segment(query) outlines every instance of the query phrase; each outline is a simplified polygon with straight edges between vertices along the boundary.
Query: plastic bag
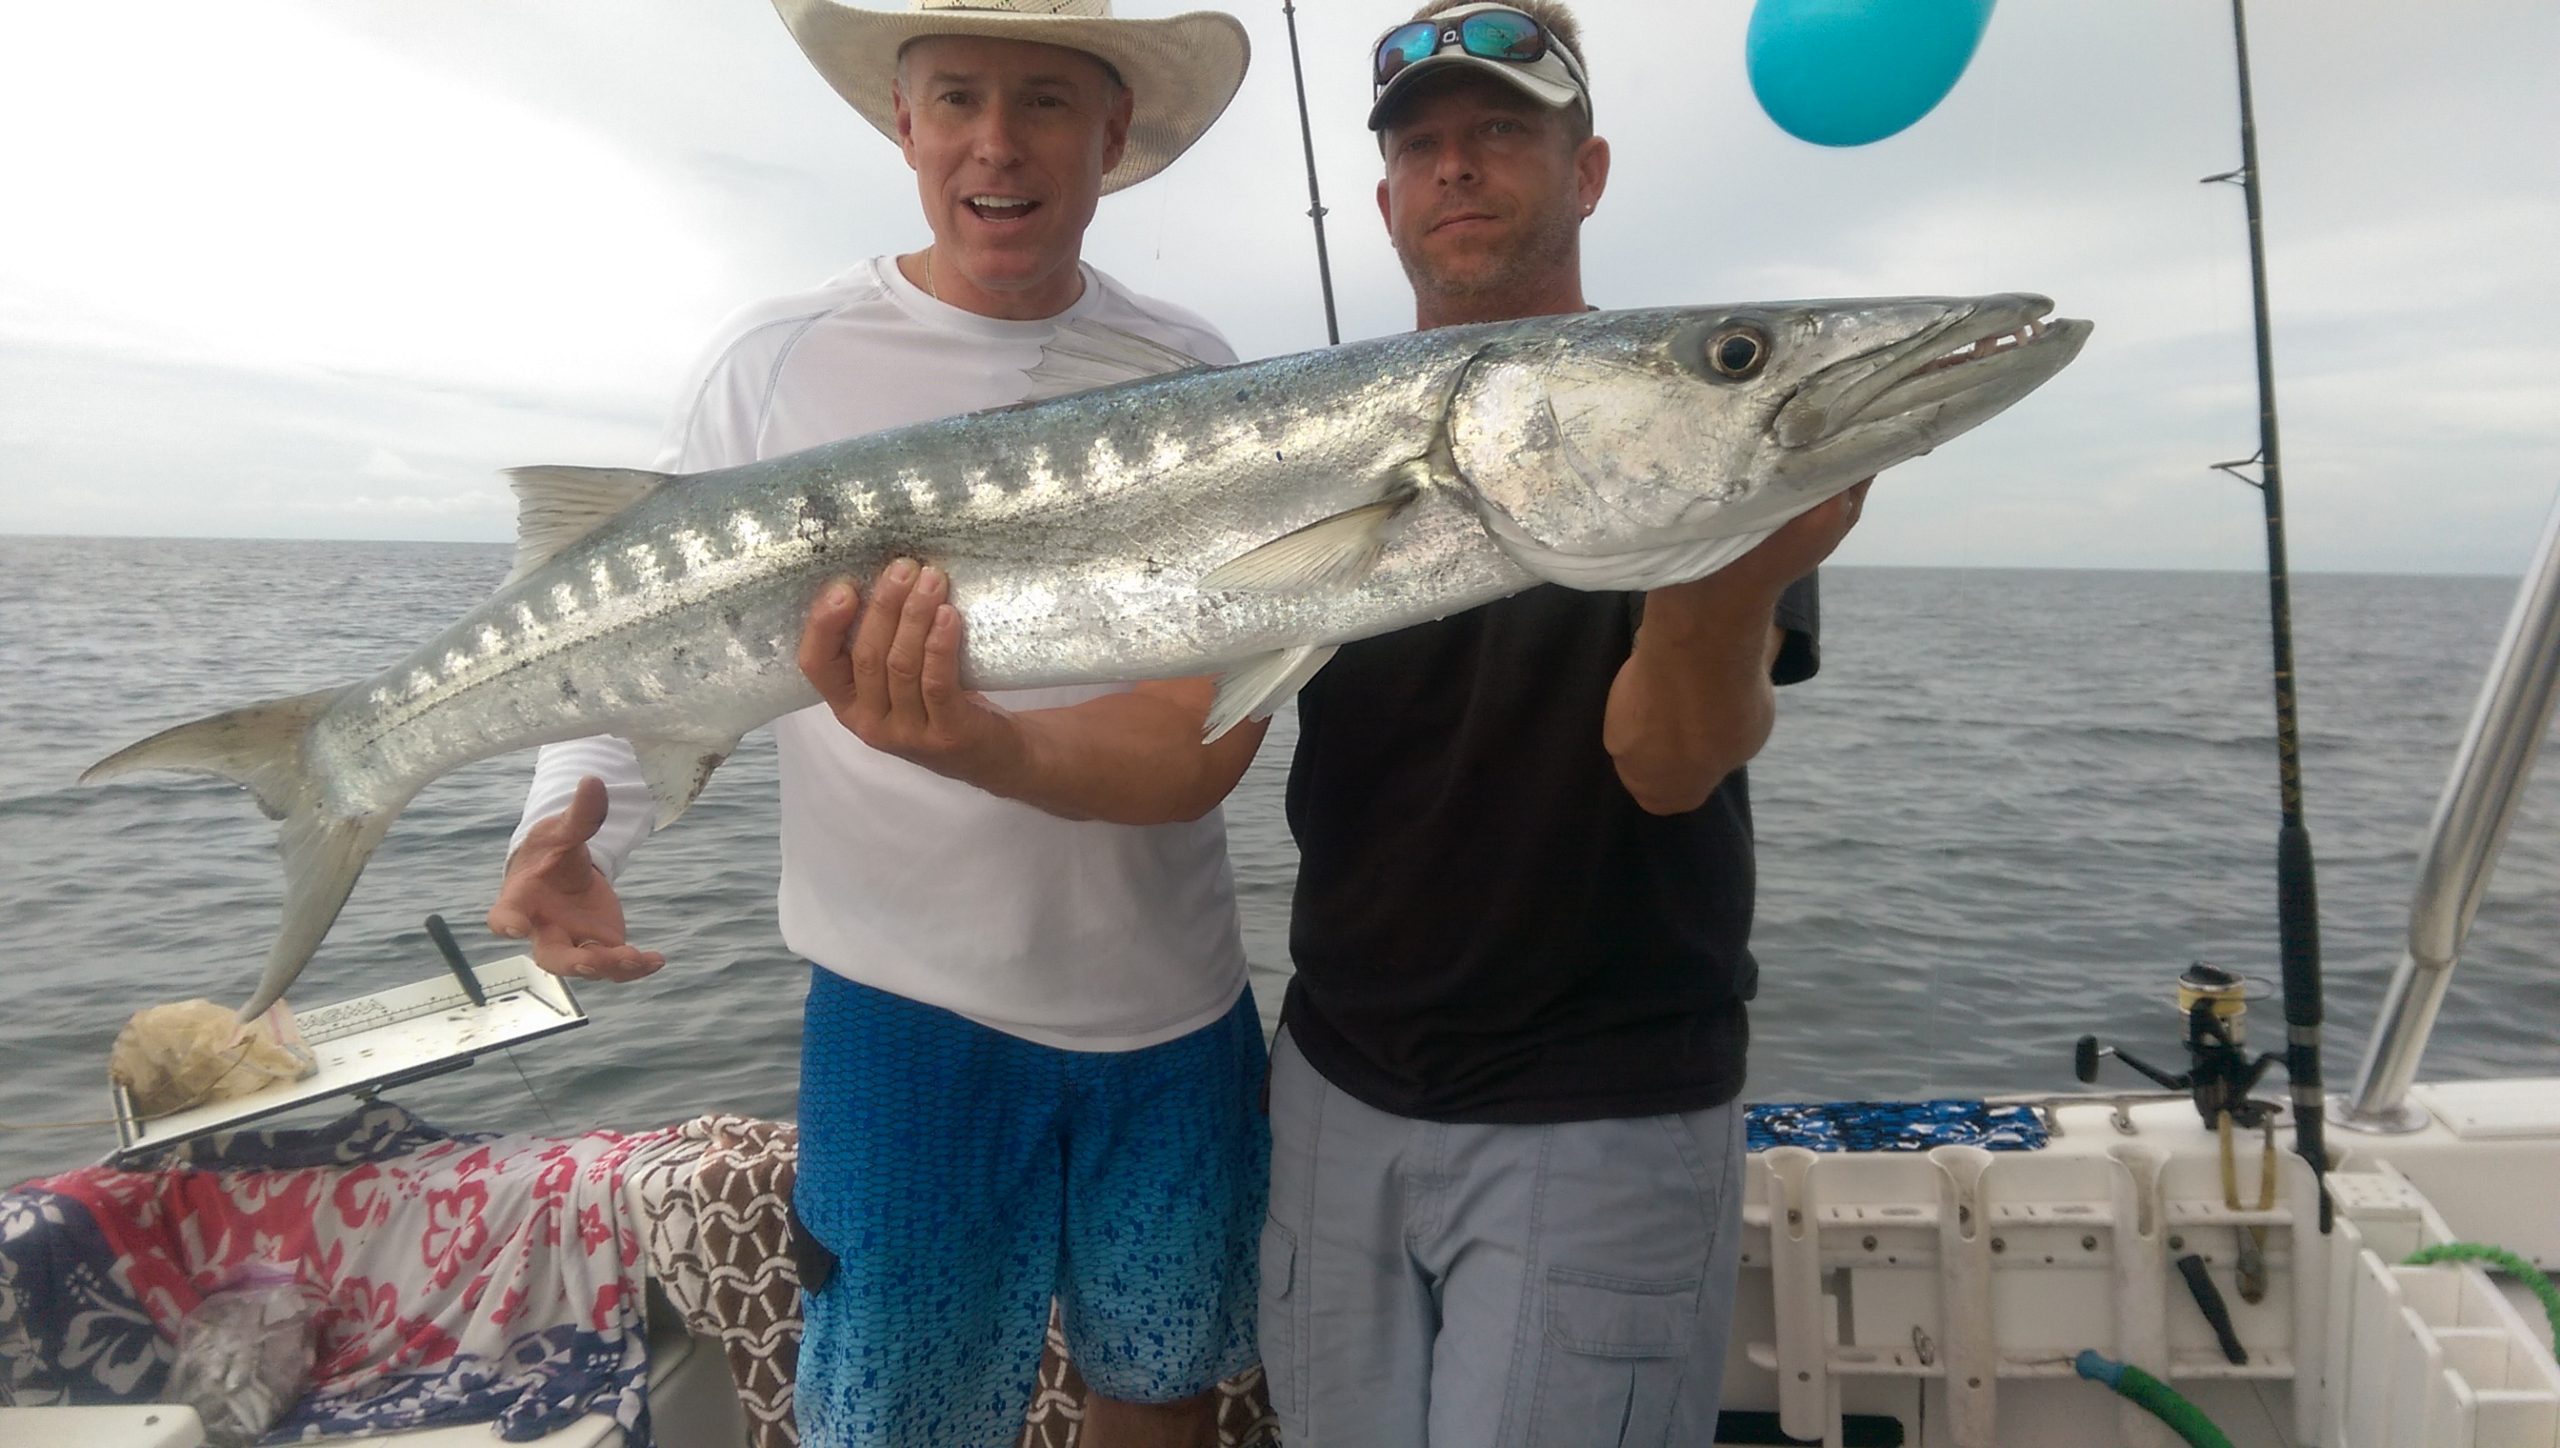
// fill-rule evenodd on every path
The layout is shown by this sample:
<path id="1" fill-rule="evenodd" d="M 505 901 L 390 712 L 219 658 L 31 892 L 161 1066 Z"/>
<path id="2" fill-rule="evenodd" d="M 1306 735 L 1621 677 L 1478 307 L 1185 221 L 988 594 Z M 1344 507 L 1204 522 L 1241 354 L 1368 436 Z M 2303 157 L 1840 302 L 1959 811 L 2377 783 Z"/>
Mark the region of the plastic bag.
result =
<path id="1" fill-rule="evenodd" d="M 111 1050 L 110 1076 L 127 1089 L 136 1115 L 146 1120 L 258 1092 L 274 1084 L 309 1076 L 317 1064 L 287 1008 L 280 1002 L 250 1023 L 237 1023 L 233 1012 L 208 1000 L 199 999 L 152 1007 L 136 1013 L 123 1028 Z"/>
<path id="2" fill-rule="evenodd" d="M 249 1269 L 234 1285 L 205 1297 L 181 1322 L 169 1388 L 175 1397 L 197 1410 L 212 1448 L 244 1448 L 259 1441 L 304 1393 L 314 1361 L 318 1301 L 301 1287 L 288 1268 L 269 1266 Z"/>

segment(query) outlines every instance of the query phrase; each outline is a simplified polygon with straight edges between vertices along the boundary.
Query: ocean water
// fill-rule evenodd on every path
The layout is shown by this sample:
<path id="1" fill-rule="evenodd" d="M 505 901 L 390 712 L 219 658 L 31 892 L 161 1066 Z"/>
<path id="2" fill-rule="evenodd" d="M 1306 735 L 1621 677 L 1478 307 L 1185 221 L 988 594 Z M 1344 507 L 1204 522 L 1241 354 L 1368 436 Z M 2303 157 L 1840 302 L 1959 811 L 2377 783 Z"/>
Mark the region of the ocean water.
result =
<path id="1" fill-rule="evenodd" d="M 2275 781 L 2263 580 L 2249 575 L 1838 569 L 1824 576 L 1825 666 L 1818 679 L 1783 692 L 1777 735 L 1752 772 L 1760 840 L 1759 960 L 1750 1092 L 1757 1099 L 2070 1089 L 2070 1043 L 2086 1030 L 2166 1065 L 2182 1064 L 2168 982 L 2194 958 L 2273 982 Z M 383 667 L 481 597 L 508 567 L 497 546 L 0 538 L 0 1123 L 0 1183 L 96 1159 L 113 1145 L 104 1086 L 107 1047 L 133 1009 L 200 995 L 233 1004 L 249 989 L 273 931 L 280 883 L 271 825 L 229 784 L 164 775 L 83 788 L 78 771 L 137 736 L 225 707 L 350 681 Z M 448 1126 L 544 1129 L 655 1124 L 714 1108 L 787 1116 L 794 1096 L 803 965 L 783 950 L 772 921 L 774 756 L 757 735 L 723 769 L 692 813 L 636 857 L 622 882 L 635 938 L 670 955 L 670 967 L 640 984 L 582 986 L 589 1026 L 394 1096 Z M 2295 591 L 2308 815 L 2319 852 L 2333 1084 L 2348 1079 L 2405 929 L 2416 850 L 2513 595 L 2507 579 L 2312 576 Z M 529 755 L 483 762 L 432 785 L 399 821 L 292 999 L 305 1007 L 442 972 L 420 919 L 440 910 L 482 960 L 511 951 L 479 928 L 521 800 Z M 2560 816 L 2548 781 L 2528 792 L 2425 1065 L 2430 1077 L 2560 1073 Z M 1278 1006 L 1294 860 L 1279 802 L 1295 721 L 1285 713 L 1227 809 L 1248 950 L 1266 1016 Z M 2264 1049 L 2283 1035 L 2272 1000 L 2251 1019 Z"/>

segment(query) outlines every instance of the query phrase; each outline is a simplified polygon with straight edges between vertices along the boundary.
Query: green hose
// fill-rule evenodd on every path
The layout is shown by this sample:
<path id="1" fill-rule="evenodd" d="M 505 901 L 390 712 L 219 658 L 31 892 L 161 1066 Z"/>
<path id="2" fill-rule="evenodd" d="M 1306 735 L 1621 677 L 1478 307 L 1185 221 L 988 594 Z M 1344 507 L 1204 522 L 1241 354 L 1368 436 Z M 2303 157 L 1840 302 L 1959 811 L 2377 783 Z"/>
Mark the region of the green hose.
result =
<path id="1" fill-rule="evenodd" d="M 2083 1350 L 2074 1360 L 2075 1369 L 2082 1378 L 2102 1383 L 2126 1399 L 2141 1406 L 2180 1435 L 2191 1448 L 2232 1448 L 2231 1442 L 2199 1409 L 2169 1386 L 2137 1367 L 2107 1358 L 2092 1350 Z M 2542 1304 L 2552 1324 L 2555 1342 L 2560 1342 L 2560 1291 L 2544 1273 L 2513 1252 L 2484 1244 L 2449 1242 L 2420 1249 L 2405 1259 L 2404 1265 L 2418 1266 L 2451 1260 L 2485 1262 L 2524 1284 Z"/>
<path id="2" fill-rule="evenodd" d="M 2423 1248 L 2406 1258 L 2403 1265 L 2420 1266 L 2448 1260 L 2478 1261 L 2490 1264 L 2527 1287 L 2541 1303 L 2551 1324 L 2556 1342 L 2560 1342 L 2560 1291 L 2544 1273 L 2513 1252 L 2493 1246 L 2462 1242 L 2446 1242 Z"/>
<path id="3" fill-rule="evenodd" d="M 2139 1368 L 2104 1357 L 2093 1350 L 2082 1350 L 2073 1361 L 2079 1376 L 2105 1384 L 2121 1396 L 2146 1409 L 2181 1436 L 2191 1448 L 2234 1448 L 2229 1439 L 2199 1409 L 2169 1386 Z"/>

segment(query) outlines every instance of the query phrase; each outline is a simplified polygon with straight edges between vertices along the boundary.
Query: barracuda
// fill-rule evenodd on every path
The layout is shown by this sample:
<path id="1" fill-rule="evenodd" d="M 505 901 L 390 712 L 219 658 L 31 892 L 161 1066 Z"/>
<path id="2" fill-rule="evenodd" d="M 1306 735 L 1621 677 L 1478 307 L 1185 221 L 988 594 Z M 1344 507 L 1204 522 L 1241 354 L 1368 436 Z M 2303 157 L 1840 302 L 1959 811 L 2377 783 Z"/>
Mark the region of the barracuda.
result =
<path id="1" fill-rule="evenodd" d="M 1218 674 L 1209 736 L 1278 707 L 1345 642 L 1451 614 L 1549 581 L 1587 589 L 1646 589 L 1705 576 L 1808 507 L 1982 422 L 2043 383 L 2078 353 L 2090 324 L 2051 319 L 2045 298 L 2009 296 L 1796 303 L 1604 313 L 1424 332 L 1213 370 L 1123 334 L 1064 328 L 1032 376 L 1037 402 L 889 431 L 742 467 L 682 477 L 615 469 L 531 468 L 512 474 L 523 502 L 517 567 L 493 597 L 407 657 L 361 684 L 253 705 L 167 730 L 93 765 L 84 782 L 149 768 L 213 773 L 246 785 L 281 826 L 287 880 L 282 925 L 244 1019 L 277 1000 L 318 946 L 393 818 L 426 783 L 467 762 L 556 740 L 609 733 L 632 742 L 665 826 L 683 812 L 745 731 L 817 700 L 794 661 L 804 613 L 824 583 L 910 556 L 945 569 L 968 623 L 963 682 L 980 689 Z"/>

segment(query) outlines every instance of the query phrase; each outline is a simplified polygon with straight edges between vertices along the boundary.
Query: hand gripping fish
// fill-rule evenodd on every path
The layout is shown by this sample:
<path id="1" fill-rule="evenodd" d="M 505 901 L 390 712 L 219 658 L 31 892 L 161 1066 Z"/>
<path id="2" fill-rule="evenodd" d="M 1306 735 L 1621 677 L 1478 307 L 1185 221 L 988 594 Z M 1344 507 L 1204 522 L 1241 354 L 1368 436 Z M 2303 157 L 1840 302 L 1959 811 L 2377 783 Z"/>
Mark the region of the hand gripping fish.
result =
<path id="1" fill-rule="evenodd" d="M 663 827 L 679 816 L 747 730 L 819 700 L 795 666 L 804 613 L 825 583 L 908 556 L 943 569 L 969 622 L 961 677 L 977 690 L 1217 674 L 1208 736 L 1278 708 L 1345 642 L 1449 615 L 1548 582 L 1601 591 L 1649 589 L 1708 575 L 1808 508 L 1991 417 L 2057 373 L 2091 330 L 2031 295 L 1790 303 L 1593 313 L 1413 333 L 1216 369 L 1114 330 L 1067 326 L 1032 373 L 1035 402 L 887 431 L 735 468 L 677 477 L 633 470 L 542 467 L 512 473 L 522 504 L 517 565 L 494 596 L 404 659 L 360 684 L 251 705 L 161 732 L 89 768 L 85 782 L 148 768 L 209 772 L 246 785 L 281 826 L 287 880 L 281 929 L 244 1019 L 277 1000 L 316 949 L 392 820 L 426 783 L 467 762 L 552 741 L 609 733 L 633 744 Z"/>

